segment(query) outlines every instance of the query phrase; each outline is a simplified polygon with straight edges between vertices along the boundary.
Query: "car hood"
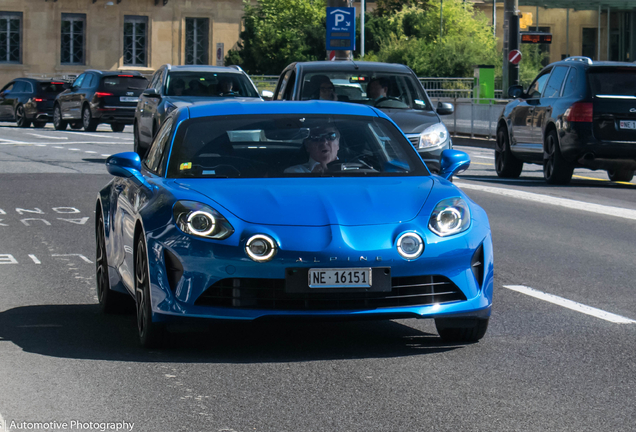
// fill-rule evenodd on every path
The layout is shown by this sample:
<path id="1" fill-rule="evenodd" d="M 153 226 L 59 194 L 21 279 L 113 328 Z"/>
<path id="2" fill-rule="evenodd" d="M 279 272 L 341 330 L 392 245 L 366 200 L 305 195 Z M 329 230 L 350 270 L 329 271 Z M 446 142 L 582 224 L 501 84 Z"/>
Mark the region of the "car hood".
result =
<path id="1" fill-rule="evenodd" d="M 388 117 L 392 119 L 405 134 L 420 133 L 433 124 L 440 122 L 438 115 L 432 111 L 428 111 L 409 109 L 381 109 Z"/>
<path id="2" fill-rule="evenodd" d="M 246 222 L 258 224 L 294 226 L 359 225 L 393 224 L 412 220 L 418 215 L 432 188 L 434 181 L 432 177 L 393 177 L 389 178 L 315 178 L 233 179 L 177 179 L 176 184 L 198 192 L 206 196 L 225 209 Z M 221 208 L 215 207 L 218 211 L 223 212 Z"/>

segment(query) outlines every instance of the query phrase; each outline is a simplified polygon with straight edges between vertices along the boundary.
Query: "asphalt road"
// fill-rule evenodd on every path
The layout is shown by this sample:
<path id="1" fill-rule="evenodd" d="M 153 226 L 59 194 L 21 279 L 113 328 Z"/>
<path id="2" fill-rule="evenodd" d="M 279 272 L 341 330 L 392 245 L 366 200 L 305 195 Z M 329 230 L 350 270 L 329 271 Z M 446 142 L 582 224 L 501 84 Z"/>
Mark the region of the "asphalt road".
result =
<path id="1" fill-rule="evenodd" d="M 96 305 L 94 267 L 94 201 L 98 190 L 110 179 L 102 163 L 109 154 L 132 150 L 132 132 L 113 133 L 103 126 L 94 133 L 0 127 L 0 415 L 13 430 L 28 430 L 29 422 L 47 422 L 51 431 L 66 421 L 68 430 L 105 430 L 109 423 L 124 422 L 120 430 L 150 431 L 340 431 L 636 431 L 636 282 L 636 185 L 607 182 L 605 173 L 577 170 L 571 186 L 550 188 L 542 181 L 540 166 L 526 166 L 519 181 L 501 181 L 495 176 L 493 152 L 485 142 L 462 142 L 472 161 L 471 168 L 454 182 L 489 213 L 495 248 L 495 296 L 490 328 L 483 341 L 470 345 L 450 345 L 440 342 L 432 321 L 407 320 L 378 322 L 229 325 L 211 327 L 210 331 L 175 334 L 169 348 L 159 351 L 146 351 L 137 346 L 134 314 L 101 316 Z"/>

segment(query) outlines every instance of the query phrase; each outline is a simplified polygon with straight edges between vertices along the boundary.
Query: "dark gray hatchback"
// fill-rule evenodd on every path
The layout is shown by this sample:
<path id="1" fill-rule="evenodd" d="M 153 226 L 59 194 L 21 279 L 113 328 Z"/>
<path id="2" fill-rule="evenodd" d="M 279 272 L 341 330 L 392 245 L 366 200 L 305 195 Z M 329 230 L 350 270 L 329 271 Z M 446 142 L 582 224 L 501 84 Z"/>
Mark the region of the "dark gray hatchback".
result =
<path id="1" fill-rule="evenodd" d="M 374 62 L 330 61 L 300 62 L 289 64 L 280 76 L 274 94 L 274 100 L 301 100 L 324 99 L 371 105 L 381 110 L 396 123 L 405 134 L 431 170 L 439 172 L 441 152 L 452 147 L 450 135 L 438 115 L 453 114 L 453 105 L 447 103 L 441 104 L 435 109 L 414 72 L 405 65 Z"/>

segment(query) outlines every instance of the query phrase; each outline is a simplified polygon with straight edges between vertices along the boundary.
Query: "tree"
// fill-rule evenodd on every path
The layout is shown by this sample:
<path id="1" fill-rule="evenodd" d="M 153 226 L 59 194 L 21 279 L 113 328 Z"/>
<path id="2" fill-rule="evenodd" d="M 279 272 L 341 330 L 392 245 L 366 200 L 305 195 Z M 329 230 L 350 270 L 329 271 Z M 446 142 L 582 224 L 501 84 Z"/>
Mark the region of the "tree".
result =
<path id="1" fill-rule="evenodd" d="M 227 65 L 238 64 L 250 74 L 278 74 L 290 63 L 296 61 L 303 61 L 324 60 L 326 51 L 325 42 L 326 12 L 324 0 L 258 0 L 257 4 L 253 5 L 247 0 L 244 3 L 244 30 L 240 35 L 241 40 L 238 44 L 238 49 L 231 49 L 224 60 Z"/>

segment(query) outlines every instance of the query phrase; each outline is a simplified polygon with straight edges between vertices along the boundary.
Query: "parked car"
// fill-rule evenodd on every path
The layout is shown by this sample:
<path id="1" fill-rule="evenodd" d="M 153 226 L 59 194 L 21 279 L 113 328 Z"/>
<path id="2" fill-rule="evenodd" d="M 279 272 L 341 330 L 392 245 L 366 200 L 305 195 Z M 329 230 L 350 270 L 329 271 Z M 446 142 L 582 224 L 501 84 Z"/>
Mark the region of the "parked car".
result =
<path id="1" fill-rule="evenodd" d="M 553 63 L 542 70 L 526 91 L 520 86 L 510 86 L 509 96 L 515 99 L 507 104 L 498 123 L 495 156 L 497 175 L 504 178 L 516 178 L 520 176 L 524 163 L 542 164 L 545 181 L 552 184 L 568 184 L 576 167 L 606 170 L 610 180 L 629 182 L 633 177 L 636 166 L 636 66 L 632 63 L 610 62 L 595 62 L 586 57 L 571 57 L 561 61 Z"/>
<path id="2" fill-rule="evenodd" d="M 209 66 L 176 66 L 167 64 L 160 67 L 152 77 L 147 87 L 140 96 L 135 115 L 134 126 L 134 150 L 143 158 L 166 116 L 176 108 L 198 102 L 223 98 L 246 100 L 252 100 L 259 97 L 258 92 L 252 81 L 242 69 L 236 66 L 227 67 Z"/>
<path id="3" fill-rule="evenodd" d="M 357 319 L 434 318 L 440 336 L 447 341 L 475 342 L 485 335 L 491 310 L 493 290 L 493 250 L 487 213 L 447 179 L 470 166 L 468 154 L 448 149 L 442 156 L 440 176 L 433 176 L 404 135 L 385 114 L 369 106 L 317 101 L 280 103 L 223 101 L 177 108 L 166 118 L 143 162 L 135 151 L 113 155 L 106 160 L 107 170 L 116 177 L 98 193 L 96 205 L 97 295 L 103 312 L 119 310 L 131 296 L 136 302 L 138 333 L 142 346 L 161 345 L 166 326 L 188 318 L 244 321 L 265 318 L 324 318 Z"/>
<path id="4" fill-rule="evenodd" d="M 18 127 L 28 127 L 32 124 L 37 128 L 41 128 L 45 126 L 47 122 L 52 120 L 53 108 L 54 101 L 57 95 L 64 90 L 65 82 L 61 80 L 47 79 L 18 78 L 5 85 L 0 91 L 0 121 L 15 121 Z"/>
<path id="5" fill-rule="evenodd" d="M 110 124 L 112 131 L 119 132 L 124 130 L 125 125 L 132 125 L 139 96 L 146 87 L 148 81 L 140 72 L 128 72 L 87 70 L 76 78 L 71 87 L 58 95 L 54 105 L 53 118 L 54 127 L 58 130 L 65 130 L 69 124 L 74 129 L 79 129 L 83 127 L 85 131 L 95 131 L 100 122 Z"/>
<path id="6" fill-rule="evenodd" d="M 325 94 L 320 95 L 321 87 L 333 85 L 336 100 L 375 106 L 391 118 L 403 131 L 431 170 L 438 171 L 440 167 L 440 159 L 442 151 L 453 148 L 451 138 L 439 115 L 453 114 L 454 110 L 453 104 L 441 103 L 435 109 L 413 70 L 404 65 L 373 62 L 331 61 L 293 63 L 286 67 L 280 76 L 273 96 L 273 100 L 308 100 L 324 98 Z M 369 91 L 373 80 L 386 85 L 386 93 L 379 98 Z"/>

